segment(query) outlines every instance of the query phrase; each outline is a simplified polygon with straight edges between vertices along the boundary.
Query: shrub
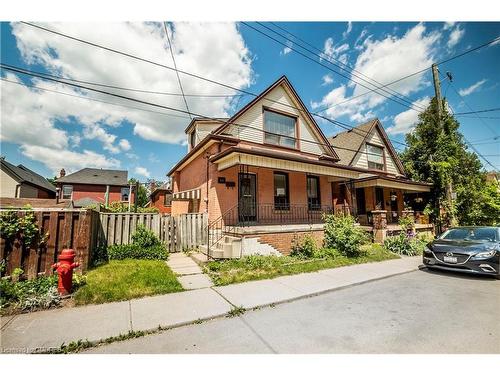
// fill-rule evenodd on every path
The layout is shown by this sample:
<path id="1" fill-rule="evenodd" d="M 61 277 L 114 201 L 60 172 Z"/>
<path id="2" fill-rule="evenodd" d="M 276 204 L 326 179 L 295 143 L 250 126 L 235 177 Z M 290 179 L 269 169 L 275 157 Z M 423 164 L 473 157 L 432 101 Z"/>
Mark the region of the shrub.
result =
<path id="1" fill-rule="evenodd" d="M 363 229 L 355 226 L 355 221 L 353 217 L 349 215 L 339 214 L 333 215 L 325 215 L 324 218 L 325 224 L 324 228 L 325 236 L 325 247 L 336 249 L 343 255 L 349 257 L 353 257 L 361 255 L 361 245 L 368 242 L 368 237 Z"/>
<path id="2" fill-rule="evenodd" d="M 162 260 L 168 260 L 168 254 L 166 249 L 164 245 L 160 243 L 156 245 L 147 247 L 143 247 L 133 243 L 131 244 L 113 245 L 108 247 L 107 252 L 109 260 L 137 259 Z"/>
<path id="3" fill-rule="evenodd" d="M 291 251 L 290 255 L 296 257 L 304 259 L 313 258 L 318 250 L 317 244 L 311 235 L 307 234 L 300 239 L 296 239 L 292 245 Z"/>
<path id="4" fill-rule="evenodd" d="M 138 225 L 136 230 L 132 237 L 132 243 L 138 246 L 143 247 L 153 247 L 161 244 L 161 242 L 158 238 L 154 233 L 154 232 L 148 229 L 143 225 Z"/>
<path id="5" fill-rule="evenodd" d="M 416 237 L 402 231 L 396 236 L 391 236 L 385 239 L 383 244 L 384 248 L 392 252 L 400 255 L 413 256 L 417 255 L 422 254 L 424 246 L 426 242 Z"/>
<path id="6" fill-rule="evenodd" d="M 2 308 L 11 306 L 15 309 L 20 309 L 24 311 L 31 311 L 40 308 L 48 308 L 52 306 L 57 306 L 60 302 L 60 297 L 57 291 L 57 275 L 53 275 L 46 277 L 41 277 L 31 280 L 17 282 L 13 282 L 6 279 L 1 279 L 0 286 L 0 300 Z"/>

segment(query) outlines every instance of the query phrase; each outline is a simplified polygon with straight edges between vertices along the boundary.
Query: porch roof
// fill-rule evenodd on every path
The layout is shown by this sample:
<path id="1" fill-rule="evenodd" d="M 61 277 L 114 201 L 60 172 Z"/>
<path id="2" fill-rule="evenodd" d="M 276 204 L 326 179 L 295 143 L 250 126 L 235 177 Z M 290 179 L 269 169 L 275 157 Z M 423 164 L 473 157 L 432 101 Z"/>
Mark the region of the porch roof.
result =
<path id="1" fill-rule="evenodd" d="M 218 170 L 221 171 L 236 165 L 242 164 L 251 166 L 302 172 L 329 176 L 333 176 L 351 179 L 359 178 L 360 174 L 366 172 L 356 168 L 337 165 L 333 162 L 328 160 L 315 159 L 309 159 L 296 155 L 270 151 L 250 149 L 238 147 L 232 147 L 212 157 L 210 160 L 218 165 Z"/>
<path id="2" fill-rule="evenodd" d="M 358 188 L 367 187 L 385 187 L 399 189 L 411 192 L 429 192 L 431 188 L 432 184 L 428 183 L 392 178 L 379 176 L 375 176 L 358 180 L 354 182 L 354 187 Z"/>

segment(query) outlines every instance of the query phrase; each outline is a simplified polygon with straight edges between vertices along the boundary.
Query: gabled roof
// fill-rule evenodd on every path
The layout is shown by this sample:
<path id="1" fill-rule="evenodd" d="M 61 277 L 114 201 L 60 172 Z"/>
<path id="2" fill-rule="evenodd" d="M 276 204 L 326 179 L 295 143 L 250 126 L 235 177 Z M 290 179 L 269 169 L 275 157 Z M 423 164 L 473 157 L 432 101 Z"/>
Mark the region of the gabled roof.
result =
<path id="1" fill-rule="evenodd" d="M 151 197 L 160 192 L 164 191 L 171 192 L 170 183 L 168 182 L 166 182 L 164 183 L 158 187 L 157 187 L 150 193 L 149 197 Z"/>
<path id="2" fill-rule="evenodd" d="M 75 183 L 82 184 L 105 185 L 124 186 L 128 185 L 128 171 L 124 170 L 94 169 L 96 168 L 84 168 L 84 169 L 57 179 L 56 181 L 59 183 Z"/>
<path id="3" fill-rule="evenodd" d="M 405 175 L 405 171 L 401 161 L 378 118 L 376 118 L 367 122 L 354 127 L 354 128 L 337 134 L 330 138 L 330 142 L 337 152 L 340 158 L 339 164 L 348 165 L 352 165 L 356 156 L 361 150 L 362 147 L 374 129 L 378 130 L 389 152 L 397 166 L 401 174 Z"/>
<path id="4" fill-rule="evenodd" d="M 232 124 L 237 124 L 237 119 L 244 113 L 275 88 L 283 84 L 288 88 L 294 98 L 298 103 L 300 108 L 296 108 L 309 120 L 324 146 L 328 151 L 337 161 L 339 158 L 336 152 L 332 147 L 328 147 L 329 143 L 327 139 L 296 91 L 286 76 L 283 75 L 276 81 L 243 107 L 230 118 L 227 121 L 214 131 L 214 134 L 222 134 L 225 129 Z"/>
<path id="5" fill-rule="evenodd" d="M 24 182 L 38 187 L 47 191 L 56 192 L 55 186 L 50 183 L 46 178 L 40 175 L 26 167 L 21 164 L 16 166 L 8 162 L 4 159 L 0 159 L 1 169 L 4 170 L 9 171 L 12 176 L 20 183 Z"/>

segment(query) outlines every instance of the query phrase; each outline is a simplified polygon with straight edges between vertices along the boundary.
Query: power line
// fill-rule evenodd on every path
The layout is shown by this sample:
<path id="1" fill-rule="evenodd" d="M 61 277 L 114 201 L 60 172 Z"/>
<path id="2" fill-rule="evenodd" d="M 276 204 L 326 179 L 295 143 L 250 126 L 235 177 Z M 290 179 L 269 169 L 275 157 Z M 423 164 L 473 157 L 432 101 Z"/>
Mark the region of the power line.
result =
<path id="1" fill-rule="evenodd" d="M 175 57 L 174 58 L 173 46 L 169 37 L 166 23 L 164 20 L 163 24 L 166 36 L 168 41 L 169 47 L 170 52 L 177 78 L 181 93 L 187 110 L 189 113 L 189 108 L 183 88 L 180 77 L 179 72 L 177 68 Z M 190 116 L 189 114 L 190 118 L 192 118 L 191 114 Z"/>
<path id="2" fill-rule="evenodd" d="M 389 94 L 396 95 L 399 99 L 404 101 L 410 105 L 414 105 L 411 101 L 406 100 L 406 96 L 394 90 L 388 88 L 387 90 L 381 87 L 380 88 L 381 83 L 370 77 L 369 77 L 337 59 L 333 58 L 317 48 L 313 46 L 309 43 L 300 39 L 304 43 L 317 51 L 319 51 L 320 55 L 310 50 L 295 42 L 299 46 L 303 49 L 322 59 L 339 68 L 349 73 L 353 76 L 362 80 L 370 84 L 376 88 L 375 93 L 380 94 L 377 90 L 381 89 L 383 91 Z M 255 22 L 258 24 L 283 38 L 288 42 L 293 43 L 293 41 L 289 39 L 285 36 L 270 28 L 264 24 L 260 22 Z M 416 105 L 415 106 L 422 110 L 426 109 L 420 106 Z M 355 83 L 358 83 L 351 78 L 350 80 Z M 375 82 L 375 84 L 367 81 L 369 80 Z M 365 77 L 366 79 L 359 77 L 361 76 Z M 335 65 L 332 60 L 336 62 Z M 292 48 L 289 45 L 288 48 Z M 279 28 L 283 30 L 285 29 Z"/>
<path id="3" fill-rule="evenodd" d="M 76 95 L 56 90 L 46 88 L 31 84 L 32 85 L 27 85 L 27 84 L 10 80 L 4 78 L 0 78 L 3 81 L 19 85 L 21 86 L 58 94 L 96 102 L 133 109 L 147 112 L 159 114 L 171 117 L 174 117 L 188 119 L 191 117 L 178 115 L 162 112 L 151 110 L 144 108 L 136 107 L 123 104 L 115 103 L 86 96 Z"/>
<path id="4" fill-rule="evenodd" d="M 246 90 L 240 89 L 202 76 L 177 69 L 177 70 L 167 65 L 124 52 L 108 47 L 92 42 L 87 41 L 80 38 L 74 37 L 64 33 L 31 23 L 22 21 L 23 24 L 49 32 L 85 44 L 111 52 L 154 65 L 160 67 L 171 70 L 202 80 L 253 96 L 258 97 L 259 95 Z M 359 134 L 363 133 L 363 131 L 352 126 L 336 120 L 330 119 L 320 114 L 304 110 L 291 105 L 267 98 L 262 98 L 265 100 L 298 110 L 316 116 L 341 127 L 348 130 L 352 129 L 355 133 Z M 406 146 L 406 144 L 396 140 L 391 140 L 394 142 Z M 364 137 L 367 134 L 363 134 Z"/>
<path id="5" fill-rule="evenodd" d="M 89 87 L 82 86 L 78 84 L 65 82 L 52 78 L 40 76 L 40 78 L 56 82 L 86 90 L 97 92 L 103 94 L 149 105 L 166 109 L 183 113 L 188 113 L 184 110 L 149 102 L 134 98 L 128 97 L 118 94 L 104 91 Z M 325 143 L 313 141 L 301 138 L 297 138 L 267 131 L 252 126 L 235 123 L 231 123 L 230 126 L 234 126 L 253 129 L 270 135 L 276 135 L 281 137 L 294 139 L 302 142 L 324 146 L 333 149 L 341 149 L 350 151 L 359 152 L 359 150 L 347 148 L 339 146 L 333 146 L 329 143 Z M 25 72 L 21 69 L 6 67 L 2 66 L 5 64 L 0 64 L 2 68 L 10 71 L 14 71 L 23 74 L 35 76 L 39 76 L 36 73 L 29 72 Z M 189 113 L 202 118 L 219 121 L 217 120 L 219 119 L 191 112 Z M 369 153 L 366 151 L 363 153 L 377 155 L 379 154 Z M 22 83 L 8 81 L 22 85 Z M 69 95 L 74 96 L 79 97 L 76 95 Z M 9 81 L 4 79 L 2 80 Z"/>
<path id="6" fill-rule="evenodd" d="M 500 107 L 496 107 L 496 108 L 487 109 L 474 111 L 473 109 L 471 112 L 465 112 L 455 113 L 455 116 L 459 116 L 472 114 L 483 113 L 487 112 L 500 111 Z"/>
<path id="7" fill-rule="evenodd" d="M 282 42 L 249 24 L 241 20 L 241 23 L 250 28 L 272 40 L 281 45 L 288 48 L 309 60 L 319 65 L 324 67 L 330 71 L 348 80 L 353 82 L 362 87 L 370 91 L 370 87 L 363 84 L 354 80 L 348 76 L 333 69 L 326 65 L 307 55 L 287 44 Z M 379 92 L 375 92 L 378 94 L 405 107 L 419 112 L 419 111 L 412 106 L 395 99 L 390 96 L 387 96 Z M 375 91 L 380 88 L 376 88 L 371 91 Z M 318 57 L 320 56 L 314 55 Z M 372 86 L 374 85 L 370 83 Z"/>
<path id="8" fill-rule="evenodd" d="M 437 65 L 441 65 L 476 51 L 494 43 L 500 41 L 500 36 L 494 39 L 477 46 L 468 49 L 463 52 L 440 61 L 435 64 Z M 387 87 L 406 79 L 410 78 L 416 75 L 426 72 L 432 67 L 428 65 L 428 67 L 402 77 L 394 81 L 384 84 L 379 87 Z M 328 109 L 341 105 L 358 98 L 366 95 L 376 90 L 377 89 L 372 89 L 368 91 L 349 98 L 343 101 L 324 108 L 316 112 L 322 112 Z M 292 36 L 294 35 L 284 29 L 273 23 L 276 26 L 287 32 Z"/>

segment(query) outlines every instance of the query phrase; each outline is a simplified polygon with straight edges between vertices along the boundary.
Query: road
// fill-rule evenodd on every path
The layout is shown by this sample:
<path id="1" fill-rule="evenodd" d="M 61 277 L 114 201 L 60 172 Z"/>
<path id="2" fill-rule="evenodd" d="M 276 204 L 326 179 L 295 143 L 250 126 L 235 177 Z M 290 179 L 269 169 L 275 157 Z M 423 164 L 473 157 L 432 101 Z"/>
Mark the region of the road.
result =
<path id="1" fill-rule="evenodd" d="M 500 353 L 500 280 L 421 270 L 271 307 L 250 311 L 238 317 L 217 319 L 199 324 L 182 327 L 135 339 L 92 348 L 84 353 Z"/>

